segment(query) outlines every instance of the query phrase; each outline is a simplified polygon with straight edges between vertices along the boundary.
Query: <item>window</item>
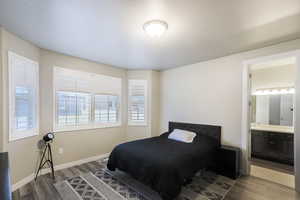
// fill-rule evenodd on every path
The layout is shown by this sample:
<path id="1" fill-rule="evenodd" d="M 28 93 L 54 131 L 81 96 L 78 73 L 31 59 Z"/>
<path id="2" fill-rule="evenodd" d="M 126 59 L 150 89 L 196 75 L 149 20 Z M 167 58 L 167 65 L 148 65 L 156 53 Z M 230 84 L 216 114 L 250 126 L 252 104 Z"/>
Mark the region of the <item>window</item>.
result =
<path id="1" fill-rule="evenodd" d="M 32 129 L 34 126 L 34 114 L 31 109 L 33 105 L 32 106 L 33 101 L 32 96 L 30 89 L 30 88 L 16 86 L 15 91 L 15 120 L 16 124 L 15 125 L 16 130 L 23 130 Z"/>
<path id="2" fill-rule="evenodd" d="M 147 123 L 147 81 L 145 80 L 129 80 L 129 88 L 128 111 L 129 116 L 128 117 L 128 124 L 131 125 L 146 125 Z"/>
<path id="3" fill-rule="evenodd" d="M 9 140 L 11 141 L 27 137 L 33 136 L 38 134 L 39 127 L 38 118 L 39 99 L 38 92 L 38 86 L 39 82 L 38 77 L 38 63 L 16 54 L 11 52 L 8 53 L 9 63 L 9 127 Z"/>
<path id="4" fill-rule="evenodd" d="M 57 124 L 60 126 L 73 126 L 78 125 L 89 124 L 91 120 L 90 118 L 91 114 L 91 95 L 89 94 L 72 92 L 68 92 L 58 91 L 57 94 L 57 106 L 58 120 Z"/>
<path id="5" fill-rule="evenodd" d="M 118 119 L 118 96 L 110 95 L 95 95 L 95 122 L 104 123 L 116 123 Z"/>
<path id="6" fill-rule="evenodd" d="M 108 127 L 121 125 L 119 100 L 121 95 L 121 79 L 113 77 L 90 73 L 67 69 L 63 68 L 55 67 L 54 72 L 54 82 L 55 104 L 55 118 L 54 131 L 64 131 L 84 129 Z"/>

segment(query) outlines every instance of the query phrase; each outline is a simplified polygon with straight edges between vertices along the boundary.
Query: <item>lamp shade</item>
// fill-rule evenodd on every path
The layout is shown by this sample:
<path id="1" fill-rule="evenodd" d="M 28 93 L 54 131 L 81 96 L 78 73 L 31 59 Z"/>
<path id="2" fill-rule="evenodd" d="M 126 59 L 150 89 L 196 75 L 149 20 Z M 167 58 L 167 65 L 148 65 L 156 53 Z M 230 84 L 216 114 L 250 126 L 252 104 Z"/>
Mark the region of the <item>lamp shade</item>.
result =
<path id="1" fill-rule="evenodd" d="M 54 133 L 47 133 L 47 134 L 43 136 L 43 140 L 46 142 L 52 141 L 54 138 Z"/>

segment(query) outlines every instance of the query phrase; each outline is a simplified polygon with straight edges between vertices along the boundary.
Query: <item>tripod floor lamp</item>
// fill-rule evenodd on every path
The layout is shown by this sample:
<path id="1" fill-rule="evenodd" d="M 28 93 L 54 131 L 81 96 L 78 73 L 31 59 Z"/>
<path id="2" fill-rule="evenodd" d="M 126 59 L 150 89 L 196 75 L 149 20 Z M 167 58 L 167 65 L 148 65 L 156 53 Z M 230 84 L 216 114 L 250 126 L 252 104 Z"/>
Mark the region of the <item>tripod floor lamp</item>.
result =
<path id="1" fill-rule="evenodd" d="M 40 172 L 44 167 L 47 164 L 50 169 L 51 169 L 52 177 L 54 180 L 55 178 L 54 171 L 54 167 L 52 153 L 51 144 L 54 138 L 54 134 L 52 133 L 47 133 L 40 142 L 41 144 L 42 142 L 43 150 L 42 156 L 41 158 L 38 169 L 36 173 L 35 180 L 36 181 L 38 176 Z"/>

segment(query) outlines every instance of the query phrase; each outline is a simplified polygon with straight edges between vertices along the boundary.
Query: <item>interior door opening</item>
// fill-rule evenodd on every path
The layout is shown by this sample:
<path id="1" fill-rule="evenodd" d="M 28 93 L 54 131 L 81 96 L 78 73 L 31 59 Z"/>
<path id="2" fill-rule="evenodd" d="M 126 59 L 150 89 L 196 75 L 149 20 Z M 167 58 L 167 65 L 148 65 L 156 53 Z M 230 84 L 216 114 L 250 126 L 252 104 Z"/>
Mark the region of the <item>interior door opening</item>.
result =
<path id="1" fill-rule="evenodd" d="M 248 91 L 250 103 L 249 104 L 249 121 L 248 119 L 249 135 L 248 145 L 249 147 L 250 175 L 262 178 L 294 188 L 295 187 L 294 164 L 294 143 L 295 99 L 295 87 L 297 75 L 297 66 L 296 57 L 291 56 L 259 62 L 249 65 L 249 91 Z"/>

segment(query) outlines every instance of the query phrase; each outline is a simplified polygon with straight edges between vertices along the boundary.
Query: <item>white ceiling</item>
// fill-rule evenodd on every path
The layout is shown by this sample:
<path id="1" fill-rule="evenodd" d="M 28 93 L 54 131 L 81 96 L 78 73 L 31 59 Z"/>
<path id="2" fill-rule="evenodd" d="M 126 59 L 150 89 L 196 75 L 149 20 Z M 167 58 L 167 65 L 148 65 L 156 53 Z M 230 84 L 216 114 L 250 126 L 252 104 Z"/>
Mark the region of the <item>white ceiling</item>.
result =
<path id="1" fill-rule="evenodd" d="M 158 0 L 19 0 L 0 0 L 0 25 L 23 38 L 43 48 L 119 67 L 134 69 L 165 69 L 211 59 L 238 52 L 270 45 L 300 37 L 300 0 Z M 152 19 L 160 19 L 169 23 L 169 29 L 161 39 L 151 39 L 143 31 L 142 27 L 145 22 Z"/>

